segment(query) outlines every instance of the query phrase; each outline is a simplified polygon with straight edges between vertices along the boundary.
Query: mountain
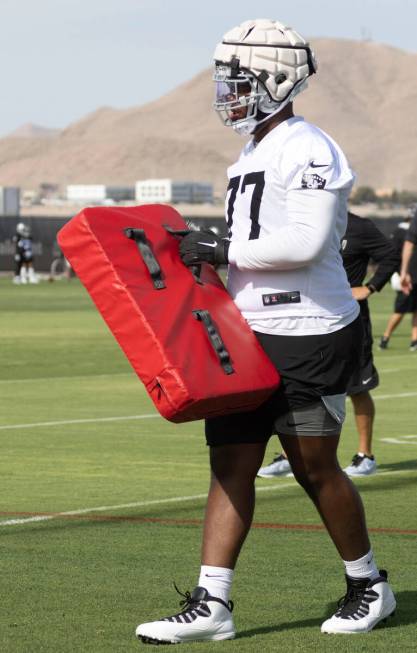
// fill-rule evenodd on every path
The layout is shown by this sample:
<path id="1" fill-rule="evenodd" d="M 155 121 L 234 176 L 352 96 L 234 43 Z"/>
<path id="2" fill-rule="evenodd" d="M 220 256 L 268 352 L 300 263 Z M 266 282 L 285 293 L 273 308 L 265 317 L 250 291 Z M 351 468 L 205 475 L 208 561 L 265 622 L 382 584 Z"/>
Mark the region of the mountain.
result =
<path id="1" fill-rule="evenodd" d="M 26 123 L 15 130 L 8 135 L 8 137 L 15 138 L 52 138 L 55 136 L 57 136 L 60 130 L 52 128 L 45 127 L 31 123 Z"/>
<path id="2" fill-rule="evenodd" d="M 73 183 L 133 184 L 138 178 L 169 177 L 179 180 L 211 181 L 219 193 L 224 189 L 226 167 L 234 161 L 244 142 L 233 130 L 223 127 L 211 108 L 214 86 L 211 80 L 211 70 L 206 70 L 154 102 L 125 109 L 103 107 L 47 138 L 31 130 L 25 135 L 13 135 L 0 139 L 0 184 L 34 188 L 41 182 Z M 356 185 L 414 190 L 417 186 L 417 122 L 414 117 L 417 112 L 417 55 L 374 42 L 328 39 L 316 39 L 311 41 L 319 62 L 318 74 L 310 78 L 309 89 L 296 99 L 295 111 L 325 130 L 342 146 L 358 176 Z"/>

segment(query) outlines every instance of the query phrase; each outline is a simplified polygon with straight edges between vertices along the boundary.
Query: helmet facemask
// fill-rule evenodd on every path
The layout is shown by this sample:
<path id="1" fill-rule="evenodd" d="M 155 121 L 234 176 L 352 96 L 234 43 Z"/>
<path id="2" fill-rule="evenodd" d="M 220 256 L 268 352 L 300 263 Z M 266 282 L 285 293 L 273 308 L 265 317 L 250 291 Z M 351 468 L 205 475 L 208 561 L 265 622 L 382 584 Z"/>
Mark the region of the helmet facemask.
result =
<path id="1" fill-rule="evenodd" d="M 293 88 L 290 94 L 281 102 L 274 101 L 270 96 L 264 85 L 249 71 L 239 68 L 239 72 L 235 74 L 232 60 L 232 65 L 216 62 L 213 78 L 215 85 L 215 99 L 213 106 L 225 126 L 231 126 L 238 133 L 245 136 L 253 134 L 258 126 L 277 114 L 306 86 L 306 80 L 300 80 Z"/>
<path id="2" fill-rule="evenodd" d="M 248 72 L 241 69 L 237 72 L 233 71 L 233 67 L 226 64 L 216 63 L 213 79 L 215 83 L 215 99 L 213 106 L 225 126 L 232 126 L 238 133 L 251 134 L 258 124 L 257 118 L 260 103 L 267 97 L 267 91 L 257 79 Z"/>

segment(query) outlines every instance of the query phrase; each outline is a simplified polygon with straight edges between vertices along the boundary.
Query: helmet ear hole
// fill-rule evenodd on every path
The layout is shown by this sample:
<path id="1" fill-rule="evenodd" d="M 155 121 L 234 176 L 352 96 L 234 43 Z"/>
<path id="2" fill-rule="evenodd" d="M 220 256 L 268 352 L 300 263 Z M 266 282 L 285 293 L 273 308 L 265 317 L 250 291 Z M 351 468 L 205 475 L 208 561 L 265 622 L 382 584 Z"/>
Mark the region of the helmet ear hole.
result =
<path id="1" fill-rule="evenodd" d="M 280 73 L 276 75 L 275 80 L 276 84 L 278 85 L 282 83 L 287 80 L 287 76 L 285 73 L 281 72 Z"/>

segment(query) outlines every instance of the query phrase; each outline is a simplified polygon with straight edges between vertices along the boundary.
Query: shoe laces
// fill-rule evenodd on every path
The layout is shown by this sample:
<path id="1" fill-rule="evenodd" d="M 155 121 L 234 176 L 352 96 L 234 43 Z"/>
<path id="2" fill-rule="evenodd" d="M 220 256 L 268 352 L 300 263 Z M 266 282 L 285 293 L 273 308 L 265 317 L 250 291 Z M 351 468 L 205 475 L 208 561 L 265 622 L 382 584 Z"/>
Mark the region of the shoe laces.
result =
<path id="1" fill-rule="evenodd" d="M 365 458 L 367 456 L 362 456 L 358 454 L 355 454 L 352 459 L 352 461 L 351 465 L 355 467 L 358 467 Z"/>
<path id="2" fill-rule="evenodd" d="M 338 608 L 336 615 L 340 617 L 347 617 L 356 613 L 364 597 L 366 591 L 366 587 L 348 587 L 346 594 L 338 600 L 337 604 Z"/>
<path id="3" fill-rule="evenodd" d="M 183 597 L 179 604 L 182 608 L 181 612 L 187 612 L 194 609 L 203 603 L 205 603 L 209 600 L 221 603 L 225 606 L 232 612 L 234 607 L 234 603 L 230 600 L 226 603 L 220 599 L 207 594 L 207 600 L 200 598 L 194 598 L 190 592 L 186 591 L 185 593 L 181 592 L 174 581 L 173 582 L 174 587 L 178 594 Z"/>
<path id="4" fill-rule="evenodd" d="M 201 600 L 197 600 L 192 598 L 191 594 L 188 590 L 184 593 L 180 591 L 175 582 L 173 580 L 173 584 L 176 591 L 179 595 L 183 597 L 183 600 L 180 601 L 179 604 L 183 609 L 183 611 L 185 611 L 189 608 L 195 607 L 197 605 L 201 602 Z"/>

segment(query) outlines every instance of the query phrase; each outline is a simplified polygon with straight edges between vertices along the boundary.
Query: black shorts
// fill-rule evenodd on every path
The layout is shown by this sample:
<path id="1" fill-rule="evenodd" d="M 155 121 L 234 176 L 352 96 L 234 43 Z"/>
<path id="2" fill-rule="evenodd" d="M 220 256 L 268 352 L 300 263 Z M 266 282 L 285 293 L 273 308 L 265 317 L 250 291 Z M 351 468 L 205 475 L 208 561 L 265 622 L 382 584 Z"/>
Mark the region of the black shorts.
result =
<path id="1" fill-rule="evenodd" d="M 379 385 L 379 376 L 377 370 L 374 365 L 373 360 L 372 348 L 373 342 L 371 322 L 367 314 L 361 316 L 364 334 L 362 351 L 356 368 L 350 378 L 347 387 L 347 395 L 353 395 L 374 389 Z"/>
<path id="2" fill-rule="evenodd" d="M 362 350 L 362 338 L 363 330 L 361 320 L 359 316 L 349 325 L 333 333 L 320 335 L 294 336 L 271 335 L 256 333 L 259 342 L 282 376 L 280 387 L 270 398 L 254 411 L 237 413 L 206 420 L 206 439 L 208 445 L 215 446 L 224 444 L 266 442 L 276 429 L 275 422 L 280 424 L 280 434 L 311 435 L 311 426 L 306 424 L 305 434 L 299 426 L 294 432 L 294 419 L 300 420 L 304 409 L 324 406 L 321 398 L 346 393 L 347 384 Z M 333 433 L 325 421 L 326 409 L 322 415 L 323 426 L 329 435 L 339 433 L 341 426 L 335 419 Z M 283 430 L 288 423 L 287 434 Z"/>
<path id="3" fill-rule="evenodd" d="M 397 293 L 394 305 L 394 312 L 399 314 L 412 313 L 417 311 L 417 284 L 413 284 L 410 294 L 408 295 L 402 292 L 397 292 Z"/>

